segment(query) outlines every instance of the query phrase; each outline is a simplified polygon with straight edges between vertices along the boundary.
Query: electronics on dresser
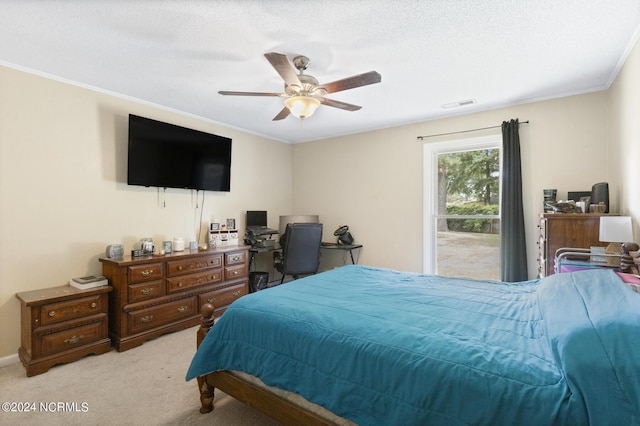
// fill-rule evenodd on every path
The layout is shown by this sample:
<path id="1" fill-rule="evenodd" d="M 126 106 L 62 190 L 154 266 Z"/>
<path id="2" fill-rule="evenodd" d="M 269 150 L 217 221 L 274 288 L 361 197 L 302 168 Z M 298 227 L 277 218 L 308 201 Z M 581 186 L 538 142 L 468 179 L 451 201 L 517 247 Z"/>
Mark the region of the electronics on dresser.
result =
<path id="1" fill-rule="evenodd" d="M 231 158 L 232 139 L 130 114 L 129 119 L 128 150 L 128 168 L 127 181 L 129 185 L 149 186 L 163 188 L 177 188 L 230 192 Z"/>
<path id="2" fill-rule="evenodd" d="M 270 234 L 277 234 L 279 230 L 268 228 L 267 223 L 267 211 L 246 211 L 246 224 L 247 230 L 252 231 L 255 236 L 258 236 Z"/>
<path id="3" fill-rule="evenodd" d="M 572 200 L 575 202 L 579 202 L 586 197 L 590 197 L 592 192 L 588 191 L 569 191 L 567 196 L 567 200 Z"/>
<path id="4" fill-rule="evenodd" d="M 122 258 L 124 255 L 124 248 L 122 244 L 112 244 L 107 246 L 106 251 L 106 257 L 109 258 Z"/>
<path id="5" fill-rule="evenodd" d="M 609 213 L 609 187 L 607 182 L 595 183 L 592 187 L 590 204 L 598 204 L 602 203 L 606 206 L 605 209 L 605 213 Z"/>
<path id="6" fill-rule="evenodd" d="M 354 239 L 353 237 L 349 231 L 349 227 L 345 225 L 340 227 L 334 232 L 334 236 L 338 236 L 338 244 L 346 245 L 350 245 L 354 243 Z"/>

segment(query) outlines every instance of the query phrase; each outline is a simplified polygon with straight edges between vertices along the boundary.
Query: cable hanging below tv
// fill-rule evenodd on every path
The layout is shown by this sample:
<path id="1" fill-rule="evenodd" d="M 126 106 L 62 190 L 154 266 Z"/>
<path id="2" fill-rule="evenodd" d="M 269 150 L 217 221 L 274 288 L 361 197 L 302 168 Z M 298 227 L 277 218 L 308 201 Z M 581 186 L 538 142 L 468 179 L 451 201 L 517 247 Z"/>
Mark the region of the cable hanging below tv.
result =
<path id="1" fill-rule="evenodd" d="M 149 187 L 190 189 L 229 192 L 230 188 L 232 139 L 131 114 L 129 118 L 127 184 Z"/>

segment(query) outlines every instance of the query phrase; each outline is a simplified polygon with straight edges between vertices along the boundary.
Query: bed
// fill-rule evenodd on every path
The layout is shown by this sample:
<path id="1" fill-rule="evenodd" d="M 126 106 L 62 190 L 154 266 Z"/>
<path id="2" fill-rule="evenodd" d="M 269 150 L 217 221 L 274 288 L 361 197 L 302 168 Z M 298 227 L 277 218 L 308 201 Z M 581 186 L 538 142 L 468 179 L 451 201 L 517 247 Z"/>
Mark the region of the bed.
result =
<path id="1" fill-rule="evenodd" d="M 640 424 L 640 295 L 624 282 L 635 278 L 604 269 L 553 275 L 539 280 L 511 283 L 449 278 L 351 264 L 246 296 L 234 302 L 213 326 L 212 306 L 203 306 L 203 323 L 198 332 L 198 347 L 185 379 L 197 378 L 203 412 L 210 411 L 215 387 L 285 424 L 432 425 L 535 425 Z"/>

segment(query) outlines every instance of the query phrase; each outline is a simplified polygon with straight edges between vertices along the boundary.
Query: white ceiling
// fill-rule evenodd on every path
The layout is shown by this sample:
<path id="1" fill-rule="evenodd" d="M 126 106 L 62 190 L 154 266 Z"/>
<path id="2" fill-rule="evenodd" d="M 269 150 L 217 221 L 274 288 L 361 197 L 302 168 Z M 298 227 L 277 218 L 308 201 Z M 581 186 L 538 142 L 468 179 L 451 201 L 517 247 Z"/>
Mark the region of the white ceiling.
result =
<path id="1" fill-rule="evenodd" d="M 640 35 L 640 0 L 222 0 L 216 1 L 0 0 L 0 64 L 146 102 L 282 141 L 294 143 L 365 131 L 608 88 Z M 326 97 L 363 106 L 362 110 L 350 112 L 324 106 L 304 122 L 291 116 L 281 122 L 271 120 L 283 107 L 283 99 L 272 97 L 235 97 L 218 95 L 218 90 L 283 92 L 283 81 L 263 55 L 268 52 L 307 56 L 312 60 L 306 73 L 325 83 L 373 70 L 383 75 L 381 83 L 327 95 Z M 441 105 L 469 99 L 477 100 L 477 104 L 444 110 Z"/>

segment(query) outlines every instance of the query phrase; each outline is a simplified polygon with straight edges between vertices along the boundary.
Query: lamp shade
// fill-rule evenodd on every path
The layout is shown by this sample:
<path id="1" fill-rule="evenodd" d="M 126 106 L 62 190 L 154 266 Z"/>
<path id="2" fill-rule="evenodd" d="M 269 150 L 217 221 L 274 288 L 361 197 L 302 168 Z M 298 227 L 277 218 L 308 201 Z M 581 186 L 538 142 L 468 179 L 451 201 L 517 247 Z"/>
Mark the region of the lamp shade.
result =
<path id="1" fill-rule="evenodd" d="M 320 105 L 320 101 L 319 100 L 309 96 L 293 96 L 285 100 L 285 106 L 290 110 L 291 114 L 299 118 L 303 119 L 311 116 Z"/>
<path id="2" fill-rule="evenodd" d="M 600 216 L 599 236 L 599 240 L 603 242 L 613 242 L 620 243 L 629 241 L 633 241 L 633 237 L 631 217 L 627 216 Z"/>

